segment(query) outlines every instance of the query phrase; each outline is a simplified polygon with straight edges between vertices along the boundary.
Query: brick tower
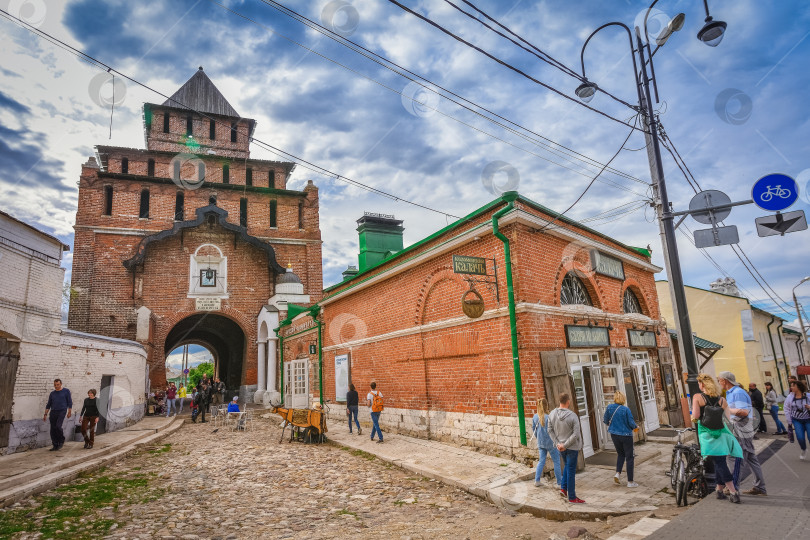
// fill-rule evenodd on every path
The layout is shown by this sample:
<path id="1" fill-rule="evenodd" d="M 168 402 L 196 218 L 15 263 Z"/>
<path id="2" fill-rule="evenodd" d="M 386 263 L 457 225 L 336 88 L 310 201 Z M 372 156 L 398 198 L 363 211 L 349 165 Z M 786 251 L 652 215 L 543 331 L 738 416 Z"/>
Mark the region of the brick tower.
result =
<path id="1" fill-rule="evenodd" d="M 148 348 L 151 386 L 165 385 L 165 356 L 182 344 L 201 344 L 213 353 L 218 374 L 229 390 L 251 400 L 276 391 L 266 383 L 276 380 L 274 324 L 286 310 L 286 302 L 307 303 L 321 299 L 322 273 L 318 190 L 310 181 L 302 191 L 286 189 L 294 163 L 251 159 L 249 144 L 257 122 L 239 116 L 201 68 L 163 105 L 144 103 L 143 116 L 146 150 L 96 145 L 96 156 L 83 165 L 79 185 L 72 278 L 73 293 L 68 324 L 72 329 L 139 341 Z"/>

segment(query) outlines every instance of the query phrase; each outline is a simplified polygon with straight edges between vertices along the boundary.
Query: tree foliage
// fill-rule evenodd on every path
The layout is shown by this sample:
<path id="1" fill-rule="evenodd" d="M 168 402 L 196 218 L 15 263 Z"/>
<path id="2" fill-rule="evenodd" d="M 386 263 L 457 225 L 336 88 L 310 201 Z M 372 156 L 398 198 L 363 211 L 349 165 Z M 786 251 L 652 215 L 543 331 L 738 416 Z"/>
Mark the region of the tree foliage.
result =
<path id="1" fill-rule="evenodd" d="M 208 375 L 209 379 L 213 379 L 214 369 L 214 364 L 209 362 L 204 362 L 192 368 L 190 368 L 188 376 L 189 385 L 192 387 L 196 387 L 202 379 L 204 374 Z"/>

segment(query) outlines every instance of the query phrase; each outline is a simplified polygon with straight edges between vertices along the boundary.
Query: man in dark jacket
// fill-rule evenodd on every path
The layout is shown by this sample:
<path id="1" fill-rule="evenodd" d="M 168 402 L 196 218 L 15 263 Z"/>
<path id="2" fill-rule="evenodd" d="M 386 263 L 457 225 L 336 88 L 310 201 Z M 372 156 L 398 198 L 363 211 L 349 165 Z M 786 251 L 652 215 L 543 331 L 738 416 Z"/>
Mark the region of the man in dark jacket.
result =
<path id="1" fill-rule="evenodd" d="M 201 423 L 206 423 L 205 414 L 207 409 L 211 403 L 211 399 L 212 395 L 211 388 L 207 383 L 203 383 L 200 390 L 198 394 L 198 403 L 201 419 Z"/>
<path id="2" fill-rule="evenodd" d="M 757 388 L 755 383 L 749 383 L 749 394 L 751 398 L 752 405 L 759 415 L 759 419 L 758 432 L 763 433 L 767 433 L 767 428 L 764 415 L 764 399 L 761 391 Z"/>
<path id="3" fill-rule="evenodd" d="M 70 391 L 66 388 L 63 388 L 61 379 L 54 379 L 54 391 L 51 392 L 47 401 L 46 408 L 43 418 L 43 422 L 47 421 L 50 412 L 50 435 L 53 446 L 51 451 L 57 451 L 63 447 L 65 440 L 63 425 L 64 419 L 72 417 L 72 399 Z"/>

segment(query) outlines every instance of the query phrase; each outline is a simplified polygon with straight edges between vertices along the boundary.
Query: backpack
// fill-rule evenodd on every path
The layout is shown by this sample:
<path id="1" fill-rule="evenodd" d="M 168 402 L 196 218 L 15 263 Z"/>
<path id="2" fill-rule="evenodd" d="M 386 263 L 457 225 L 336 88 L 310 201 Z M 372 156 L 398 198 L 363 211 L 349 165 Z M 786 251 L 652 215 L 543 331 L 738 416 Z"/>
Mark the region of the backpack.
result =
<path id="1" fill-rule="evenodd" d="M 724 412 L 723 407 L 719 405 L 720 397 L 712 398 L 705 394 L 702 394 L 706 403 L 702 411 L 701 422 L 704 427 L 711 430 L 718 430 L 724 428 L 723 416 L 724 418 Z"/>
<path id="2" fill-rule="evenodd" d="M 384 409 L 383 399 L 379 392 L 375 392 L 377 393 L 372 393 L 372 402 L 371 411 L 378 413 L 383 411 Z"/>

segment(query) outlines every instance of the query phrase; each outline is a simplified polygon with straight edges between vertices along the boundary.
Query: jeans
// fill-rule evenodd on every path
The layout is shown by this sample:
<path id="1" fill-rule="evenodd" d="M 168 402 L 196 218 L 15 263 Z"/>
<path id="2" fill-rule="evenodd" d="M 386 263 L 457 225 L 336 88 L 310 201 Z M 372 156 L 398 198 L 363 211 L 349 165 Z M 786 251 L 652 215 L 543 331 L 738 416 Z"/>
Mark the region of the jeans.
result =
<path id="1" fill-rule="evenodd" d="M 178 414 L 181 413 L 182 413 L 183 406 L 185 398 L 181 397 L 179 398 L 177 398 L 178 408 Z"/>
<path id="2" fill-rule="evenodd" d="M 733 480 L 732 474 L 728 467 L 726 460 L 726 456 L 712 456 L 714 464 L 716 484 L 719 489 L 722 489 L 725 483 Z"/>
<path id="3" fill-rule="evenodd" d="M 348 415 L 348 422 L 350 433 L 352 433 L 352 419 L 353 419 L 358 429 L 358 433 L 361 430 L 358 418 L 358 405 L 354 405 L 352 406 L 347 406 L 347 410 L 351 413 Z"/>
<path id="4" fill-rule="evenodd" d="M 558 486 L 561 486 L 562 476 L 560 453 L 555 446 L 548 449 L 539 448 L 539 461 L 536 469 L 535 482 L 539 481 L 541 479 L 547 456 L 550 455 L 553 464 L 555 477 Z"/>
<path id="5" fill-rule="evenodd" d="M 624 464 L 626 461 L 627 469 L 627 476 L 628 482 L 633 482 L 634 474 L 634 459 L 633 436 L 626 436 L 611 434 L 611 438 L 618 455 L 617 460 L 616 469 L 617 473 L 621 473 Z"/>
<path id="6" fill-rule="evenodd" d="M 743 458 L 735 458 L 734 468 L 732 478 L 735 488 L 739 491 L 739 483 L 743 464 L 748 464 L 755 476 L 754 487 L 766 492 L 766 488 L 763 473 L 756 453 L 746 450 L 744 445 L 743 447 Z"/>
<path id="7" fill-rule="evenodd" d="M 171 413 L 174 408 L 174 410 L 176 415 L 177 411 L 176 399 L 171 399 L 167 398 L 166 401 L 166 417 L 170 416 Z"/>
<path id="8" fill-rule="evenodd" d="M 371 436 L 371 440 L 373 440 L 375 432 L 379 434 L 379 440 L 382 441 L 383 439 L 383 435 L 381 431 L 379 426 L 379 422 L 380 412 L 371 412 L 371 417 L 373 425 Z"/>
<path id="9" fill-rule="evenodd" d="M 564 464 L 561 485 L 561 489 L 567 491 L 569 501 L 577 498 L 575 492 L 575 479 L 578 456 L 579 451 L 567 449 L 560 453 L 561 455 L 561 460 Z"/>
<path id="10" fill-rule="evenodd" d="M 779 433 L 783 433 L 787 431 L 784 425 L 780 420 L 778 415 L 779 409 L 779 405 L 774 405 L 770 407 L 770 413 L 776 425 L 777 431 Z"/>
<path id="11" fill-rule="evenodd" d="M 805 439 L 806 437 L 810 441 L 810 419 L 799 420 L 794 418 L 793 423 L 795 434 L 796 439 L 802 451 L 805 451 L 807 447 Z"/>
<path id="12" fill-rule="evenodd" d="M 54 447 L 61 447 L 65 441 L 65 437 L 63 429 L 63 424 L 67 413 L 66 409 L 61 410 L 51 410 L 49 415 L 50 425 L 50 435 L 52 443 Z"/>

